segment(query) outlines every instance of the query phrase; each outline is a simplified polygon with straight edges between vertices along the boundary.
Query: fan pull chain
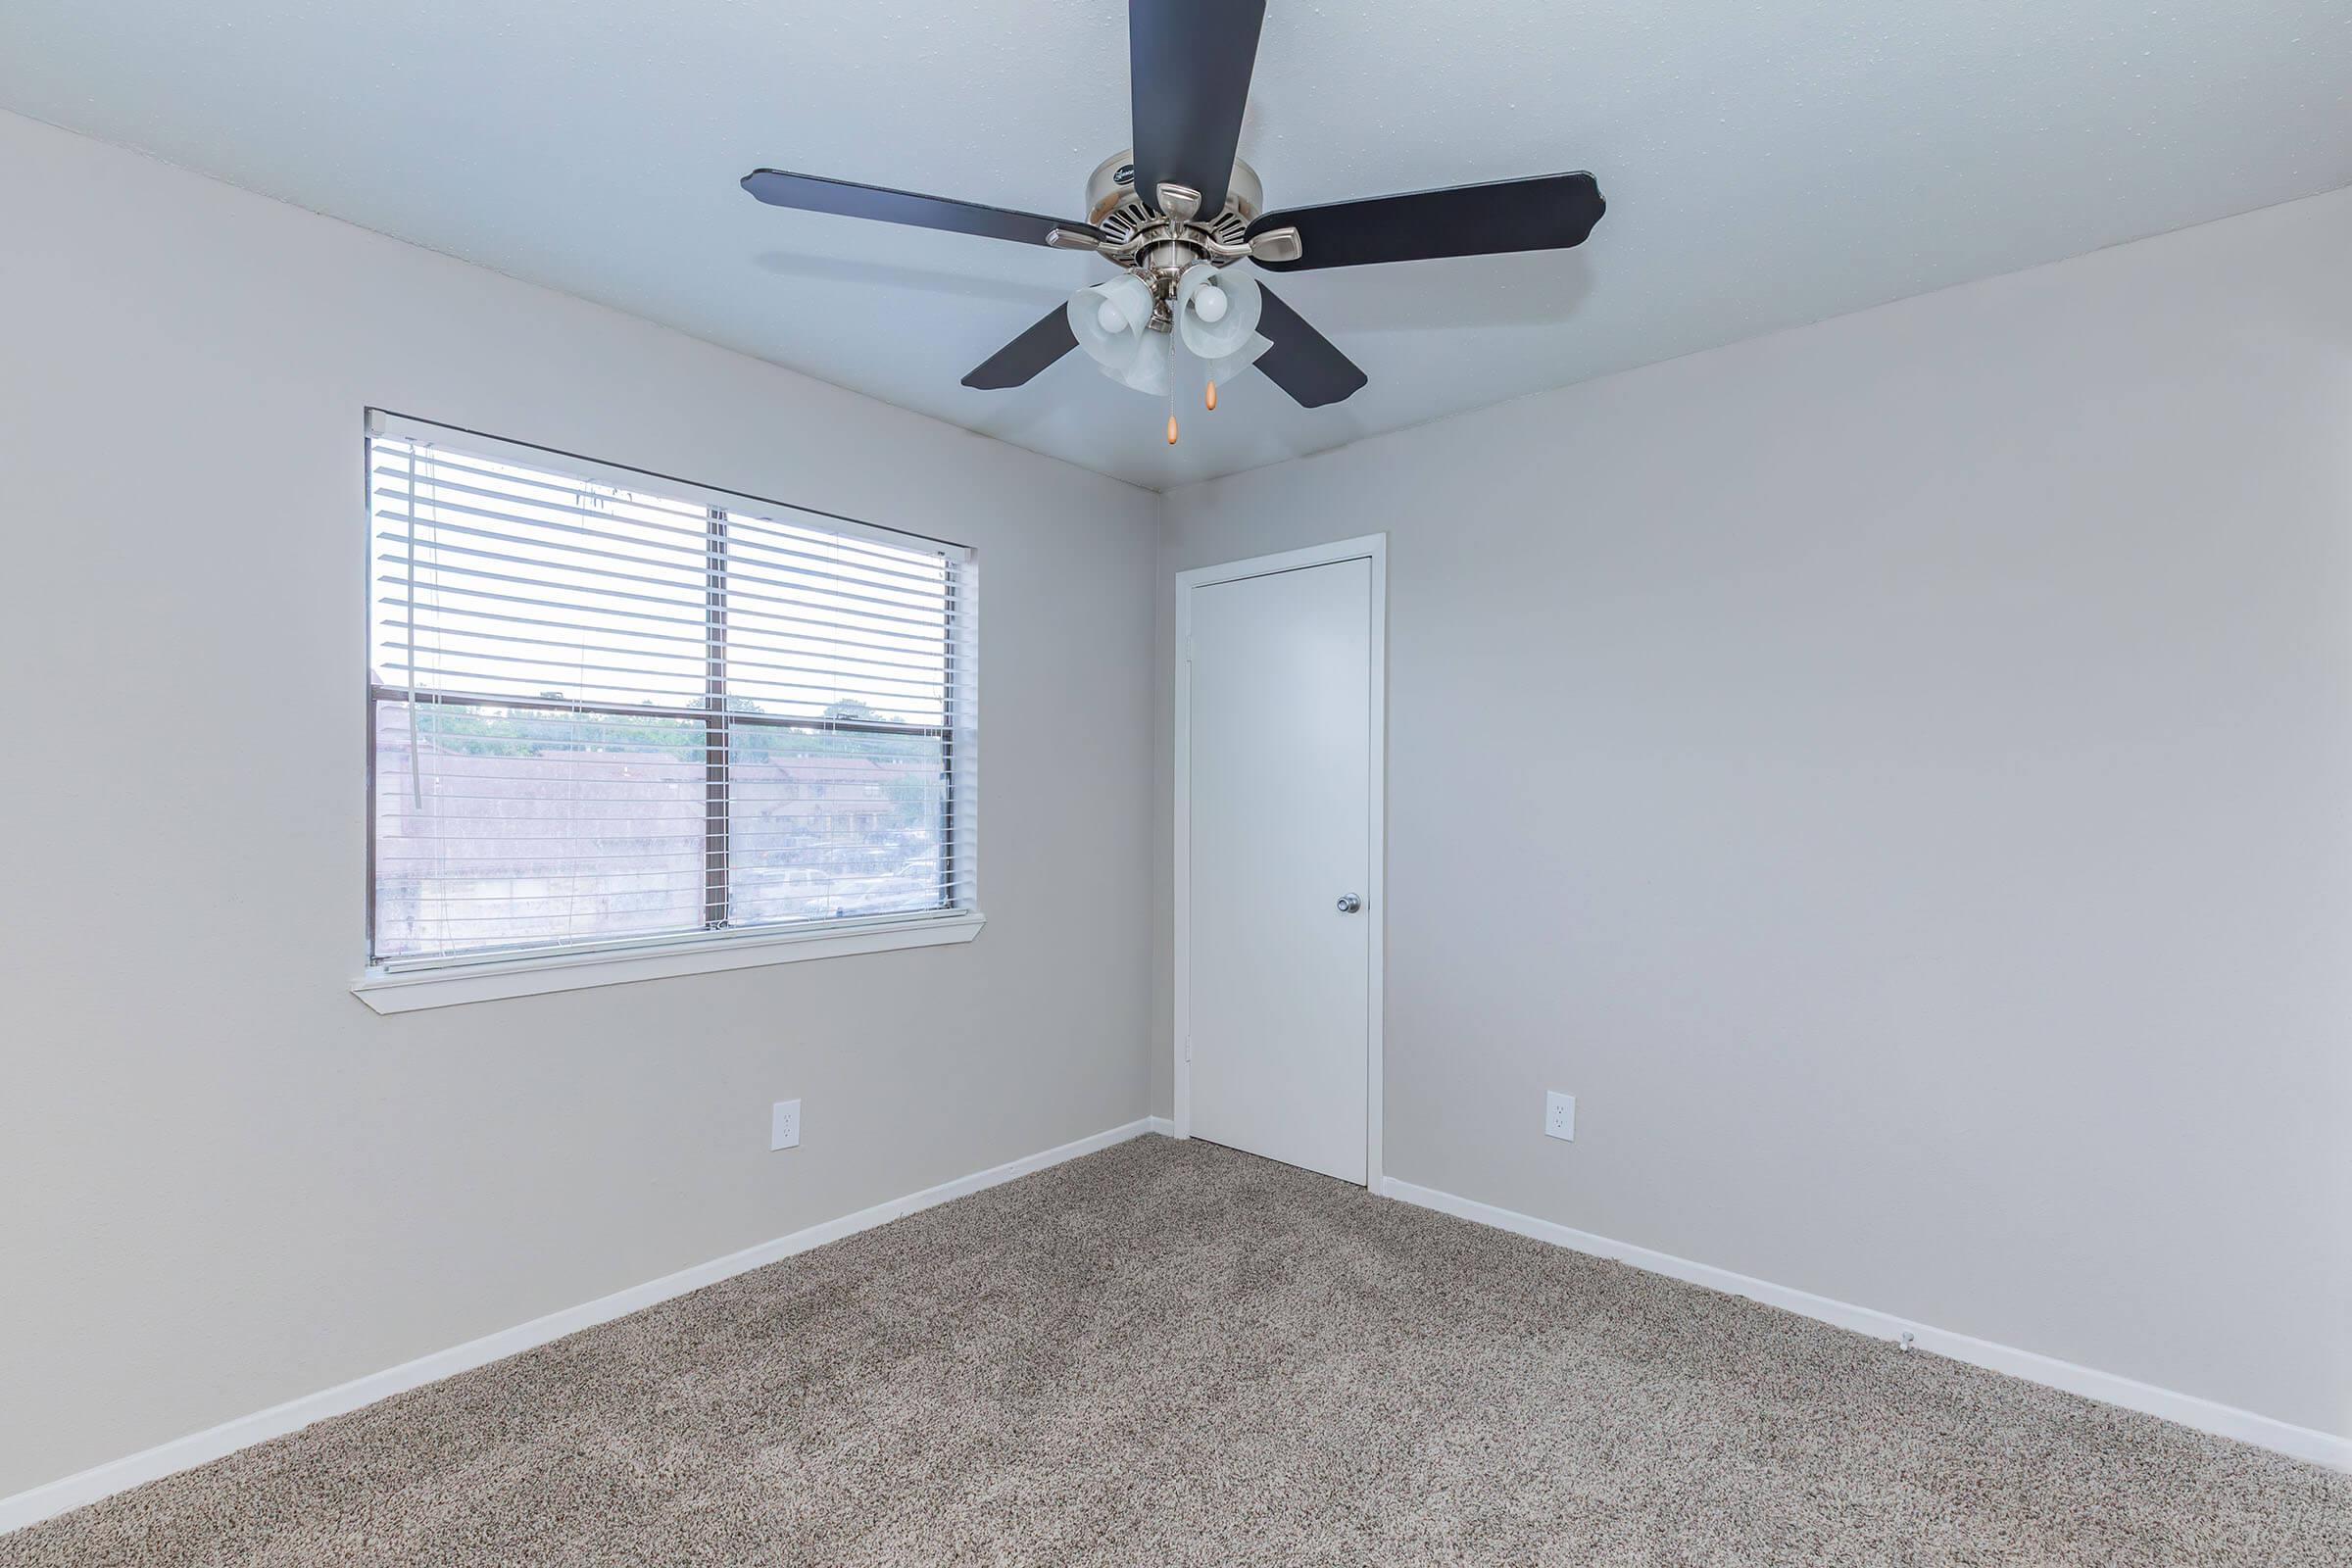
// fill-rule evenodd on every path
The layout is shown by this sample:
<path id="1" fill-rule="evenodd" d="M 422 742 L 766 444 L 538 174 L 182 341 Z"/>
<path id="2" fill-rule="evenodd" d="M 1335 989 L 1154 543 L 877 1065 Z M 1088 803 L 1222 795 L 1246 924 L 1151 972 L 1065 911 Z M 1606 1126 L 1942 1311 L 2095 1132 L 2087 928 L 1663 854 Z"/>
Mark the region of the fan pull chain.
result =
<path id="1" fill-rule="evenodd" d="M 1179 433 L 1178 423 L 1175 412 L 1175 395 L 1174 386 L 1177 366 L 1180 356 L 1173 351 L 1175 346 L 1171 343 L 1170 369 L 1168 380 L 1168 406 L 1169 410 L 1166 427 L 1166 443 L 1170 446 L 1177 444 Z"/>
<path id="2" fill-rule="evenodd" d="M 1204 406 L 1207 411 L 1213 412 L 1217 406 L 1217 392 L 1215 379 L 1211 376 L 1206 383 Z"/>

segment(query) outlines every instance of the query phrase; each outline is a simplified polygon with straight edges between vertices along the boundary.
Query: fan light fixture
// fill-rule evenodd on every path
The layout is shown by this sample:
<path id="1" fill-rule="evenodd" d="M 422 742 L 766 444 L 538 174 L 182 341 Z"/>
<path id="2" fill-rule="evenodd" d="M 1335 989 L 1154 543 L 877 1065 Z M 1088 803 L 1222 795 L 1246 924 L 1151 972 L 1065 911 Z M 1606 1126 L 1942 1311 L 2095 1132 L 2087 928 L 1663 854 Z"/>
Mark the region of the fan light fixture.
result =
<path id="1" fill-rule="evenodd" d="M 1252 278 L 1223 273 L 1211 263 L 1198 262 L 1182 270 L 1165 297 L 1149 281 L 1132 273 L 1081 289 L 1069 298 L 1064 311 L 1072 336 L 1106 377 L 1137 391 L 1161 397 L 1171 394 L 1177 347 L 1202 361 L 1208 385 L 1205 407 L 1215 409 L 1215 382 L 1239 374 L 1272 346 L 1255 330 L 1262 314 L 1262 290 Z"/>
<path id="2" fill-rule="evenodd" d="M 1167 382 L 1167 347 L 1164 335 L 1150 330 L 1156 304 L 1150 283 L 1132 274 L 1126 274 L 1080 290 L 1071 297 L 1065 310 L 1072 335 L 1107 377 L 1141 391 L 1165 391 Z"/>
<path id="3" fill-rule="evenodd" d="M 1111 380 L 1170 399 L 1168 440 L 1175 442 L 1174 355 L 1177 348 L 1204 362 L 1206 408 L 1217 408 L 1216 379 L 1252 366 L 1301 409 L 1338 404 L 1366 386 L 1366 373 L 1277 295 L 1235 268 L 1281 272 L 1563 249 L 1583 244 L 1606 209 L 1592 175 L 1570 172 L 1268 211 L 1258 173 L 1236 154 L 1268 0 L 1126 0 L 1132 144 L 1100 162 L 1084 187 L 1084 221 L 774 169 L 755 169 L 741 183 L 755 198 L 773 206 L 1098 256 L 1123 274 L 1050 311 L 962 378 L 964 387 L 999 391 L 1025 385 L 1080 345 Z"/>
<path id="4" fill-rule="evenodd" d="M 1262 314 L 1262 290 L 1255 280 L 1244 274 L 1223 271 L 1207 262 L 1194 264 L 1182 273 L 1175 292 L 1174 312 L 1177 333 L 1187 351 L 1205 362 L 1209 390 L 1205 406 L 1214 409 L 1214 383 L 1240 373 L 1273 346 L 1255 331 Z"/>

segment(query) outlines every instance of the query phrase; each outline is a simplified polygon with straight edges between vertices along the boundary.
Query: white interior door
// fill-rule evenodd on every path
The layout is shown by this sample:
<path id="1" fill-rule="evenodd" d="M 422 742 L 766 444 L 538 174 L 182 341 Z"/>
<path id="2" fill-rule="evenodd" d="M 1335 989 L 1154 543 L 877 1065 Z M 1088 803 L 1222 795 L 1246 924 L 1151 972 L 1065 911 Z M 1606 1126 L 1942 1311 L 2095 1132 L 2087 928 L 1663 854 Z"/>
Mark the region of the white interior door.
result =
<path id="1" fill-rule="evenodd" d="M 1355 1183 L 1367 1180 L 1368 1061 L 1372 1019 L 1372 893 L 1373 577 L 1371 561 L 1356 559 L 1190 586 L 1186 845 L 1184 1051 L 1188 1051 L 1191 1134 Z"/>

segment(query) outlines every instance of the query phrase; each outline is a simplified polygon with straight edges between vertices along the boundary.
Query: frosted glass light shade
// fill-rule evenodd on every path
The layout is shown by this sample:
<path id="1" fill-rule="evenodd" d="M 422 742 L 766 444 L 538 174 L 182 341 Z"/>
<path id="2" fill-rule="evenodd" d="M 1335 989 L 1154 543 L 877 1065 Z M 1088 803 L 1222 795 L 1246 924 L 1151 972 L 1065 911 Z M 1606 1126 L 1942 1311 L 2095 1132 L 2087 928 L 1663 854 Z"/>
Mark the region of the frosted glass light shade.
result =
<path id="1" fill-rule="evenodd" d="M 1244 350 L 1254 334 L 1262 310 L 1261 290 L 1253 278 L 1237 271 L 1223 271 L 1204 261 L 1188 268 L 1179 280 L 1174 301 L 1177 330 L 1187 351 L 1203 360 L 1216 363 Z M 1200 308 L 1201 300 L 1222 301 L 1223 309 L 1204 312 Z"/>
<path id="2" fill-rule="evenodd" d="M 1101 367 L 1105 375 L 1134 390 L 1155 395 L 1165 395 L 1170 389 L 1173 349 L 1169 334 L 1146 330 L 1134 353 L 1123 366 L 1115 368 L 1106 364 Z"/>
<path id="3" fill-rule="evenodd" d="M 1206 379 L 1221 382 L 1229 381 L 1250 366 L 1272 346 L 1270 340 L 1253 333 L 1244 345 L 1232 353 L 1203 363 Z"/>
<path id="4" fill-rule="evenodd" d="M 1078 291 L 1068 302 L 1065 315 L 1078 345 L 1109 374 L 1118 379 L 1141 354 L 1144 340 L 1153 335 L 1148 329 L 1154 306 L 1150 285 L 1131 273 Z"/>

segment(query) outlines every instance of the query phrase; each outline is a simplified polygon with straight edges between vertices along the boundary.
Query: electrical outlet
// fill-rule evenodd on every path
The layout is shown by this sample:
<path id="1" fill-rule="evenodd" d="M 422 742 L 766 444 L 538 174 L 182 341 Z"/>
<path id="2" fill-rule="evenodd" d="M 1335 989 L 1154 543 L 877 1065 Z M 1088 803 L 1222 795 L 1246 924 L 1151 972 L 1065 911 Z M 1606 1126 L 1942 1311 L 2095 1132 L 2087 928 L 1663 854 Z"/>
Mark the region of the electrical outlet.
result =
<path id="1" fill-rule="evenodd" d="M 771 1151 L 799 1147 L 801 1124 L 801 1101 L 795 1100 L 774 1102 L 771 1109 Z"/>
<path id="2" fill-rule="evenodd" d="M 1573 1142 L 1575 1123 L 1575 1097 L 1552 1091 L 1546 1095 L 1544 1132 L 1547 1137 Z"/>

